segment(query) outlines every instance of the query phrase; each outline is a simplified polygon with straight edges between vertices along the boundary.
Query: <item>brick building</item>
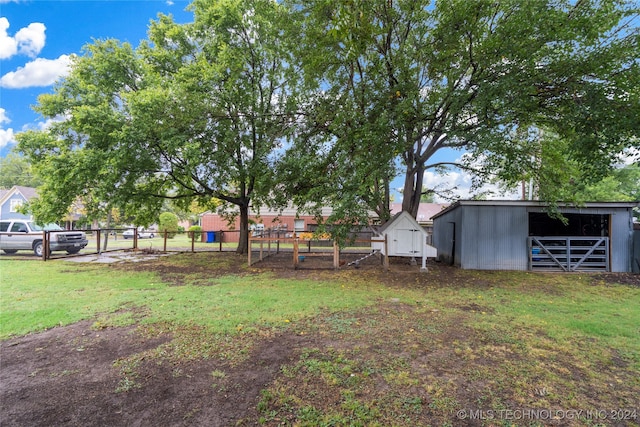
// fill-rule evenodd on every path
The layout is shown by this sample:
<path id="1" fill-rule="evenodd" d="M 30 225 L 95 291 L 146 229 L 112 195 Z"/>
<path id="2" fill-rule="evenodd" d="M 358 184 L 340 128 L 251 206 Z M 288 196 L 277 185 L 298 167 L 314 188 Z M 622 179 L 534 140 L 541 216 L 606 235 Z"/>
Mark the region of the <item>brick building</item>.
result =
<path id="1" fill-rule="evenodd" d="M 315 216 L 304 214 L 299 214 L 296 208 L 291 207 L 280 211 L 275 211 L 263 208 L 256 210 L 249 208 L 249 216 L 250 224 L 266 230 L 273 230 L 286 234 L 284 235 L 309 231 L 314 231 L 318 224 Z M 230 231 L 224 234 L 224 242 L 235 242 L 239 240 L 240 219 L 238 214 L 230 224 L 225 216 L 212 212 L 206 212 L 200 216 L 202 231 Z M 332 208 L 323 208 L 321 214 L 325 220 L 332 212 Z"/>

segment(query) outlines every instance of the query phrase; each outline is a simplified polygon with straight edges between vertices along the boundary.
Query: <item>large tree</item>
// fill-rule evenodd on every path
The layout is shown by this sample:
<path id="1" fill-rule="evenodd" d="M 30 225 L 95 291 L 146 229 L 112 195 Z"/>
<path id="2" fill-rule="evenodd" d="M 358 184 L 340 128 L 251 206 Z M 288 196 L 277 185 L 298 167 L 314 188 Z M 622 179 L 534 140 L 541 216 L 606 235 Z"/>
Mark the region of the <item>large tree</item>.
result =
<path id="1" fill-rule="evenodd" d="M 327 190 L 320 192 L 307 173 L 291 174 L 304 178 L 288 186 L 301 199 L 316 203 L 324 197 L 344 206 L 371 201 L 367 196 L 399 165 L 404 175 L 403 209 L 415 216 L 423 190 L 423 177 L 426 169 L 453 166 L 472 171 L 480 180 L 498 177 L 514 183 L 525 174 L 543 174 L 539 157 L 541 147 L 533 137 L 541 129 L 550 130 L 562 141 L 561 150 L 548 155 L 544 166 L 562 167 L 562 161 L 578 161 L 583 178 L 603 174 L 623 147 L 633 144 L 633 135 L 638 135 L 640 110 L 638 48 L 637 3 L 622 0 L 534 1 L 506 0 L 443 1 L 391 0 L 342 1 L 292 0 L 288 2 L 300 23 L 296 37 L 301 41 L 298 57 L 302 61 L 310 90 L 316 91 L 309 99 L 313 107 L 285 166 L 292 170 L 312 169 Z M 447 148 L 463 150 L 469 153 L 454 164 L 433 161 L 435 153 Z M 558 183 L 541 180 L 549 185 L 544 194 L 553 200 Z M 377 208 L 370 202 L 366 208 Z"/>
<path id="2" fill-rule="evenodd" d="M 60 220 L 76 201 L 81 201 L 88 218 L 93 219 L 103 218 L 113 207 L 131 208 L 147 221 L 154 217 L 155 206 L 136 206 L 136 198 L 128 199 L 123 190 L 132 186 L 131 171 L 135 171 L 139 160 L 134 153 L 119 149 L 126 144 L 118 139 L 117 135 L 126 123 L 128 119 L 124 97 L 126 93 L 137 89 L 142 84 L 143 68 L 131 46 L 111 40 L 97 42 L 87 47 L 85 56 L 73 58 L 73 70 L 67 78 L 56 86 L 54 93 L 41 95 L 35 109 L 46 117 L 55 119 L 50 128 L 44 131 L 28 131 L 17 135 L 18 149 L 25 153 L 43 184 L 39 188 L 39 197 L 30 207 L 36 219 L 45 222 Z"/>
<path id="3" fill-rule="evenodd" d="M 14 151 L 12 151 L 5 157 L 0 159 L 0 188 L 8 189 L 16 185 L 20 186 L 37 187 L 41 182 L 35 177 L 32 171 L 31 166 L 27 160 L 22 156 Z"/>
<path id="4" fill-rule="evenodd" d="M 192 24 L 177 24 L 168 16 L 162 16 L 151 25 L 148 41 L 135 50 L 114 40 L 98 41 L 86 47 L 86 54 L 74 60 L 70 75 L 57 86 L 54 94 L 40 96 L 37 109 L 46 116 L 65 118 L 49 130 L 49 136 L 27 133 L 19 136 L 20 146 L 40 168 L 49 197 L 42 199 L 39 212 L 56 215 L 74 197 L 90 193 L 96 199 L 138 214 L 139 223 L 154 221 L 163 199 L 170 198 L 187 208 L 194 200 L 205 207 L 214 198 L 236 206 L 241 219 L 239 252 L 247 251 L 248 209 L 252 201 L 270 195 L 274 155 L 292 121 L 288 119 L 291 100 L 287 90 L 293 64 L 280 42 L 283 8 L 271 0 L 196 0 L 191 6 L 195 18 Z"/>

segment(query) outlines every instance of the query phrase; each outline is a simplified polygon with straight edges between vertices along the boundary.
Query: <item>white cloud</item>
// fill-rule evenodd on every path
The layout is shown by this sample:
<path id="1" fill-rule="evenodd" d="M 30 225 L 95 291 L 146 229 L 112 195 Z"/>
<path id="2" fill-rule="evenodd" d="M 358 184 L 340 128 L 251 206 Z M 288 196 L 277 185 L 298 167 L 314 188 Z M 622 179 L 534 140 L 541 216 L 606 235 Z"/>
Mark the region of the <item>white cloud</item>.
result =
<path id="1" fill-rule="evenodd" d="M 15 89 L 31 87 L 38 87 L 49 86 L 56 82 L 59 78 L 67 75 L 69 71 L 70 55 L 61 55 L 58 59 L 52 60 L 39 58 L 26 64 L 24 67 L 20 67 L 15 71 L 7 73 L 0 78 L 0 87 L 4 88 Z"/>
<path id="2" fill-rule="evenodd" d="M 517 190 L 506 192 L 497 185 L 490 183 L 485 183 L 479 188 L 472 188 L 473 184 L 473 177 L 469 172 L 458 170 L 451 170 L 445 173 L 438 173 L 431 171 L 425 172 L 423 183 L 424 187 L 435 190 L 438 193 L 444 193 L 451 199 L 468 199 L 472 198 L 476 195 L 483 194 L 489 199 L 504 199 L 513 200 L 521 197 Z M 435 194 L 435 201 L 439 203 L 444 203 L 452 201 Z"/>
<path id="3" fill-rule="evenodd" d="M 16 40 L 8 35 L 7 30 L 9 27 L 9 21 L 4 17 L 0 17 L 0 59 L 5 59 L 9 58 L 17 53 L 17 48 L 18 44 Z"/>
<path id="4" fill-rule="evenodd" d="M 34 58 L 40 53 L 44 46 L 46 38 L 45 34 L 46 28 L 44 24 L 40 23 L 31 23 L 26 27 L 22 28 L 12 37 L 8 34 L 8 30 L 10 23 L 6 17 L 0 17 L 0 59 L 7 59 L 19 53 Z"/>
<path id="5" fill-rule="evenodd" d="M 6 123 L 10 123 L 11 121 L 6 114 L 6 110 L 5 109 L 0 107 L 0 124 Z"/>
<path id="6" fill-rule="evenodd" d="M 38 130 L 43 131 L 50 129 L 53 124 L 61 122 L 70 118 L 68 115 L 67 117 L 58 115 L 57 117 L 47 119 L 46 121 L 42 121 L 38 122 L 37 127 Z"/>
<path id="7" fill-rule="evenodd" d="M 425 188 L 434 190 L 438 193 L 445 192 L 451 192 L 453 197 L 465 199 L 469 198 L 472 181 L 471 176 L 467 173 L 463 173 L 459 171 L 449 171 L 445 173 L 438 173 L 431 171 L 427 171 L 424 175 L 423 184 Z M 441 196 L 435 195 L 436 202 L 446 202 Z"/>
<path id="8" fill-rule="evenodd" d="M 16 34 L 15 37 L 18 47 L 18 52 L 33 58 L 37 56 L 44 47 L 46 38 L 45 33 L 46 28 L 44 24 L 40 23 L 31 23 L 28 27 L 20 29 Z"/>
<path id="9" fill-rule="evenodd" d="M 6 129 L 0 127 L 0 150 L 7 146 L 16 142 L 14 138 L 14 132 L 12 128 Z M 4 108 L 0 108 L 0 125 L 10 123 L 11 121 L 6 114 L 6 110 Z"/>
<path id="10" fill-rule="evenodd" d="M 46 119 L 48 120 L 23 125 L 19 132 L 25 132 L 30 130 L 47 131 L 54 124 L 65 120 L 69 118 L 64 116 L 55 116 L 57 117 Z M 5 129 L 0 127 L 0 150 L 11 145 L 17 144 L 17 140 L 15 138 L 15 132 L 13 128 Z M 9 123 L 11 120 L 7 118 L 4 109 L 0 108 L 0 124 Z"/>
<path id="11" fill-rule="evenodd" d="M 16 143 L 14 136 L 14 132 L 12 128 L 6 129 L 4 129 L 0 128 L 0 149 L 2 149 L 9 145 Z"/>

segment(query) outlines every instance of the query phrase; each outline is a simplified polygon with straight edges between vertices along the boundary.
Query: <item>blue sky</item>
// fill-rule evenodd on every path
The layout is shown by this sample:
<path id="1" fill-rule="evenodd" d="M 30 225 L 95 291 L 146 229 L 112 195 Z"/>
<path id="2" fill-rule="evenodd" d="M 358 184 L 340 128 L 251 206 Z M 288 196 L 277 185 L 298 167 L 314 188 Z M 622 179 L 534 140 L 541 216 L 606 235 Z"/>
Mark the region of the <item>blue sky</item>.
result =
<path id="1" fill-rule="evenodd" d="M 113 38 L 131 43 L 135 47 L 145 38 L 150 21 L 157 18 L 158 13 L 172 14 L 177 22 L 190 22 L 193 14 L 184 10 L 190 2 L 183 0 L 101 0 L 87 1 L 65 0 L 48 1 L 36 0 L 0 0 L 0 157 L 6 156 L 15 144 L 15 134 L 26 129 L 38 129 L 44 125 L 44 119 L 30 108 L 36 103 L 39 94 L 52 92 L 54 81 L 65 74 L 69 55 L 81 53 L 82 47 L 96 39 Z"/>

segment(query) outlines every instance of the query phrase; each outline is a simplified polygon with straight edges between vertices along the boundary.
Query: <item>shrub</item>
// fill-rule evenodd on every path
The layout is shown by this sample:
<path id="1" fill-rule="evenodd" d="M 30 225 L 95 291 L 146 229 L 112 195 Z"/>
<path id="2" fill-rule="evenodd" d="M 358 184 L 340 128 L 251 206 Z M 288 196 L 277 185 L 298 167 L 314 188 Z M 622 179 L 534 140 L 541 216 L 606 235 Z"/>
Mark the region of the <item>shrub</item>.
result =
<path id="1" fill-rule="evenodd" d="M 198 225 L 194 225 L 190 227 L 189 226 L 188 233 L 189 238 L 193 238 L 194 233 L 196 233 L 196 235 L 199 235 L 201 233 L 202 229 L 202 227 Z"/>
<path id="2" fill-rule="evenodd" d="M 159 230 L 163 233 L 167 230 L 167 238 L 174 238 L 179 229 L 178 226 L 178 217 L 174 214 L 169 212 L 165 212 L 159 215 Z"/>

